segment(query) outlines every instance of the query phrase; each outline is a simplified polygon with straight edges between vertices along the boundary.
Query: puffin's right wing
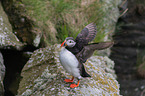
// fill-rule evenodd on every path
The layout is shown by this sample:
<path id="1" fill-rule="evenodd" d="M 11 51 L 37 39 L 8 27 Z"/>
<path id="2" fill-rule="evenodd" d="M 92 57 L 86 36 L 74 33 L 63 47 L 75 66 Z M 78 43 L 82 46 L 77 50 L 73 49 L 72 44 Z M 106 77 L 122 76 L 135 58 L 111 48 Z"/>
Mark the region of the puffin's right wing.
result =
<path id="1" fill-rule="evenodd" d="M 77 54 L 76 55 L 76 56 L 80 63 L 85 63 L 88 58 L 91 57 L 95 50 L 100 50 L 105 49 L 112 46 L 114 43 L 115 42 L 101 42 L 99 43 L 95 43 L 84 46 L 82 50 Z"/>
<path id="2" fill-rule="evenodd" d="M 92 23 L 91 23 L 87 25 L 78 35 L 75 40 L 78 48 L 81 48 L 79 49 L 83 48 L 84 45 L 88 44 L 88 42 L 92 41 L 96 36 L 97 31 L 96 24 Z"/>

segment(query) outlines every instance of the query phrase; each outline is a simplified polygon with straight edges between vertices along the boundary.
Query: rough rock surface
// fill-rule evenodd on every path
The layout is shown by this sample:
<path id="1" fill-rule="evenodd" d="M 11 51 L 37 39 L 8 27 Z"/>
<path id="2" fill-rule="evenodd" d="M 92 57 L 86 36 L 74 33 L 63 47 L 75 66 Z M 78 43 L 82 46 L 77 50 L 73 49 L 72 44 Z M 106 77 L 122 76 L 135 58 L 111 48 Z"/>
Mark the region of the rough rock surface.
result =
<path id="1" fill-rule="evenodd" d="M 145 12 L 145 0 L 124 0 L 126 4 L 125 5 L 123 8 L 124 10 L 128 9 L 128 11 L 120 18 L 116 28 L 117 29 L 114 36 L 114 41 L 118 42 L 112 48 L 112 50 L 111 59 L 114 60 L 116 73 L 118 76 L 118 80 L 121 86 L 120 88 L 121 92 L 121 95 L 126 96 L 145 96 L 140 94 L 144 93 L 145 95 L 145 79 L 142 78 L 145 78 L 145 62 L 144 64 L 145 58 L 144 60 L 145 54 Z"/>
<path id="2" fill-rule="evenodd" d="M 10 48 L 14 49 L 21 50 L 21 49 L 23 45 L 19 40 L 13 33 L 12 31 L 12 27 L 10 23 L 9 22 L 8 18 L 2 7 L 1 2 L 0 3 L 0 13 L 1 11 L 0 16 L 0 48 L 3 49 L 10 49 Z"/>
<path id="3" fill-rule="evenodd" d="M 40 96 L 63 95 L 67 96 L 70 95 L 81 95 L 86 96 L 90 95 L 99 96 L 104 96 L 102 95 L 109 96 L 109 95 L 118 96 L 119 94 L 119 85 L 116 79 L 115 80 L 116 77 L 113 69 L 114 65 L 114 62 L 109 59 L 108 57 L 96 56 L 91 57 L 87 63 L 86 62 L 85 66 L 88 72 L 92 77 L 90 78 L 83 78 L 80 83 L 80 86 L 76 88 L 72 89 L 69 87 L 71 83 L 68 83 L 64 82 L 65 77 L 66 78 L 71 78 L 71 76 L 64 70 L 59 61 L 58 54 L 59 50 L 60 50 L 59 45 L 54 45 L 54 46 L 43 48 L 35 51 L 23 69 L 21 75 L 23 77 L 19 85 L 18 94 L 18 95 L 25 96 Z M 77 80 L 75 80 L 75 83 L 77 83 Z"/>
<path id="4" fill-rule="evenodd" d="M 0 51 L 0 96 L 3 96 L 4 92 L 3 80 L 4 80 L 5 73 L 5 69 L 3 57 Z"/>
<path id="5" fill-rule="evenodd" d="M 5 84 L 5 94 L 6 92 L 6 88 L 13 94 L 15 95 L 17 87 L 19 80 L 15 80 L 20 78 L 15 76 L 15 74 L 20 73 L 20 69 L 24 66 L 21 60 L 24 60 L 23 56 L 17 55 L 21 58 L 17 61 L 17 57 L 15 65 L 12 65 L 11 59 L 15 62 L 15 59 L 10 57 L 10 59 L 6 58 L 10 55 L 14 57 L 12 50 L 11 54 L 4 49 L 17 49 L 15 55 L 17 51 L 23 49 L 24 43 L 27 48 L 21 51 L 33 51 L 37 47 L 43 47 L 52 44 L 57 43 L 69 36 L 75 37 L 84 27 L 86 25 L 91 22 L 97 22 L 97 27 L 98 33 L 94 41 L 97 42 L 101 41 L 105 41 L 109 39 L 107 35 L 114 31 L 115 27 L 119 14 L 118 6 L 122 0 L 76 0 L 78 1 L 70 0 L 71 1 L 63 0 L 60 1 L 58 0 L 3 0 L 0 2 L 0 12 L 3 12 L 0 15 L 0 47 L 6 55 L 2 55 L 7 59 L 4 61 L 9 61 L 6 67 L 9 72 L 7 72 L 8 76 Z M 49 51 L 49 47 L 35 51 L 31 58 L 22 71 L 23 78 L 20 84 L 18 94 L 22 94 L 24 95 L 30 93 L 31 95 L 42 94 L 46 94 L 52 90 L 52 94 L 56 92 L 58 94 L 57 92 L 64 94 L 65 92 L 73 94 L 73 90 L 69 89 L 69 84 L 64 83 L 62 79 L 66 78 L 63 74 L 67 74 L 67 77 L 69 77 L 67 73 L 61 71 L 59 71 L 63 69 L 59 63 L 58 57 L 53 58 L 55 53 Z M 89 66 L 94 66 L 93 68 L 100 71 L 94 71 L 90 69 L 91 75 L 93 75 L 92 78 L 84 79 L 81 82 L 82 87 L 76 89 L 74 95 L 78 92 L 77 90 L 81 88 L 84 95 L 88 92 L 87 88 L 88 89 L 95 94 L 97 89 L 98 94 L 114 94 L 119 95 L 119 86 L 117 82 L 114 78 L 115 78 L 114 71 L 109 68 L 113 68 L 113 62 L 109 61 L 108 57 L 91 57 L 93 58 L 97 58 L 97 61 L 90 59 L 89 63 L 86 63 L 86 67 L 89 68 Z M 102 62 L 103 66 L 108 66 L 106 62 L 111 62 L 112 67 L 104 67 L 106 68 L 101 67 L 97 68 L 92 62 Z M 102 54 L 109 55 L 110 52 L 103 51 Z M 53 90 L 57 87 L 64 90 Z M 31 63 L 31 60 L 33 68 L 29 68 Z M 52 83 L 54 79 L 58 83 Z M 105 71 L 110 73 L 100 73 Z M 15 82 L 13 83 L 9 82 L 10 80 Z M 38 55 L 42 53 L 42 57 Z M 83 86 L 88 87 L 83 89 Z M 3 7 L 2 9 L 1 3 L 2 2 Z M 5 11 L 8 15 L 6 17 Z M 31 59 L 38 59 L 33 61 Z M 14 81 L 11 77 L 15 78 Z M 46 55 L 44 59 L 43 55 Z M 53 70 L 55 71 L 53 76 Z M 93 82 L 89 82 L 90 79 Z M 45 87 L 45 83 L 48 87 Z M 95 93 L 93 88 L 93 87 L 95 88 Z M 27 81 L 26 86 L 24 85 Z M 12 86 L 10 89 L 9 85 Z M 52 55 L 53 57 L 48 57 Z M 88 84 L 83 84 L 88 82 Z M 10 20 L 11 26 L 9 23 Z M 49 75 L 52 74 L 52 77 Z M 50 69 L 49 71 L 46 69 Z M 98 72 L 97 74 L 94 72 Z M 94 86 L 94 84 L 98 84 Z M 54 88 L 51 86 L 55 86 Z M 61 87 L 65 86 L 65 88 Z"/>

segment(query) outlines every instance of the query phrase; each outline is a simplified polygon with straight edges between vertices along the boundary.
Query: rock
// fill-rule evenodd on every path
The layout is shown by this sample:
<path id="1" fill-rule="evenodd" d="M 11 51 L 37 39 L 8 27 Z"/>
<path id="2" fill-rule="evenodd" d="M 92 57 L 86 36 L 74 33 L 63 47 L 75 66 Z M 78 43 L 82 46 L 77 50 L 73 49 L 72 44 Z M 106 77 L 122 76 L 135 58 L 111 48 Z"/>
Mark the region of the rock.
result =
<path id="1" fill-rule="evenodd" d="M 65 78 L 71 78 L 71 76 L 64 70 L 59 61 L 58 55 L 59 53 L 60 48 L 58 47 L 61 45 L 55 45 L 53 46 L 44 48 L 36 50 L 32 55 L 31 57 L 24 67 L 22 71 L 21 76 L 23 77 L 19 84 L 18 95 L 24 96 L 28 96 L 32 95 L 37 96 L 41 96 L 64 95 L 66 96 L 71 95 L 80 95 L 89 96 L 87 95 L 100 96 L 104 95 L 106 96 L 113 95 L 118 96 L 119 94 L 119 85 L 114 74 L 114 69 L 113 71 L 114 66 L 114 62 L 112 61 L 107 57 L 99 56 L 95 56 L 91 57 L 87 63 L 86 62 L 85 66 L 88 72 L 92 77 L 90 78 L 83 78 L 80 83 L 79 87 L 72 89 L 69 87 L 70 83 L 63 82 Z M 75 80 L 76 84 L 77 80 Z"/>
<path id="2" fill-rule="evenodd" d="M 142 49 L 140 48 L 137 52 L 137 72 L 140 77 L 145 78 L 145 49 L 144 48 Z"/>
<path id="3" fill-rule="evenodd" d="M 5 69 L 3 57 L 0 51 L 0 96 L 4 96 L 4 87 L 3 82 L 5 74 Z"/>
<path id="4" fill-rule="evenodd" d="M 105 1 L 107 0 L 98 1 L 94 0 L 88 1 L 84 0 L 74 1 L 72 0 L 68 1 L 62 0 L 64 1 L 57 1 L 37 0 L 20 0 L 22 1 L 16 0 L 11 0 L 11 2 L 8 1 L 10 0 L 3 0 L 3 5 L 12 23 L 15 32 L 19 39 L 24 43 L 35 46 L 35 47 L 42 46 L 40 47 L 45 46 L 63 41 L 66 37 L 70 37 L 70 36 L 74 37 L 83 29 L 85 25 L 89 24 L 90 22 L 94 22 L 97 24 L 98 34 L 94 41 L 97 42 L 102 41 L 106 41 L 112 37 L 108 37 L 108 34 L 112 33 L 114 31 L 117 20 L 118 20 L 119 14 L 118 6 L 121 2 L 121 0 L 113 0 Z"/>
<path id="5" fill-rule="evenodd" d="M 143 59 L 145 54 L 145 41 L 144 43 L 145 37 L 145 0 L 123 0 L 123 4 L 121 4 L 123 8 L 122 7 L 124 14 L 121 18 L 119 18 L 116 28 L 116 31 L 113 37 L 114 41 L 115 42 L 116 42 L 112 48 L 111 59 L 114 60 L 116 73 L 118 76 L 118 81 L 120 82 L 121 88 L 120 86 L 121 94 L 121 95 L 126 96 L 144 96 L 140 94 L 144 93 L 144 91 L 142 90 L 138 90 L 140 89 L 139 87 L 143 85 L 143 87 L 145 83 L 144 80 L 142 80 L 145 76 L 145 64 Z M 138 84 L 136 84 L 140 82 L 144 82 L 138 86 Z M 127 12 L 124 11 L 127 10 Z"/>
<path id="6" fill-rule="evenodd" d="M 6 68 L 6 72 L 4 82 L 5 92 L 5 96 L 15 96 L 17 94 L 17 90 L 19 85 L 19 83 L 21 79 L 21 78 L 20 74 L 22 69 L 26 63 L 29 59 L 31 54 L 32 54 L 32 52 L 28 52 L 13 50 L 1 50 L 1 52 L 3 56 L 5 62 L 4 63 Z"/>
<path id="7" fill-rule="evenodd" d="M 131 0 L 133 1 L 128 1 L 127 6 L 127 7 L 124 8 L 128 8 L 128 12 L 126 12 L 125 16 L 120 20 L 119 21 L 117 25 L 117 29 L 114 36 L 113 36 L 114 41 L 117 42 L 112 49 L 111 60 L 112 58 L 115 62 L 116 66 L 116 69 L 115 67 L 117 73 L 122 74 L 136 74 L 136 71 L 139 64 L 136 64 L 139 60 L 138 60 L 140 56 L 140 54 L 137 53 L 139 52 L 142 54 L 144 53 L 143 49 L 145 48 L 145 27 L 144 29 L 145 23 L 145 17 L 144 19 L 145 13 L 144 15 L 145 8 L 144 4 L 145 4 L 144 0 L 140 0 L 139 2 L 136 0 Z M 122 80 L 123 78 L 119 79 Z M 123 1 L 126 2 L 126 1 L 127 0 Z M 144 56 L 144 55 L 142 56 L 141 58 Z M 143 60 L 140 59 L 140 60 L 141 61 Z M 142 62 L 139 63 L 142 64 Z M 126 4 L 124 5 L 126 6 Z M 134 75 L 133 76 L 134 79 Z M 136 3 L 137 2 L 139 3 Z"/>
<path id="8" fill-rule="evenodd" d="M 1 11 L 0 18 L 0 49 L 14 49 L 21 50 L 23 45 L 19 40 L 13 33 L 12 31 L 12 27 L 10 23 L 9 22 L 8 18 L 2 7 L 1 2 L 0 3 L 0 13 Z"/>
<path id="9" fill-rule="evenodd" d="M 137 80 L 127 80 L 121 81 L 119 82 L 123 85 L 121 85 L 121 90 L 122 88 L 121 94 L 123 94 L 123 96 L 144 96 L 145 94 L 145 90 L 144 92 L 145 88 L 145 80 L 139 80 L 135 79 Z"/>

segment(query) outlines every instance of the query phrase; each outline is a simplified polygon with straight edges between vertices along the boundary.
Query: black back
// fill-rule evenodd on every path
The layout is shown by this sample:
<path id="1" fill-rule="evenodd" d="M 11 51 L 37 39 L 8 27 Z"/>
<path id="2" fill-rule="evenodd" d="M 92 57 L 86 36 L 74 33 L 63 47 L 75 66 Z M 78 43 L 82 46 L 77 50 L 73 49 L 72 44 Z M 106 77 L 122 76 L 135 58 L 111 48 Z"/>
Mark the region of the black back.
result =
<path id="1" fill-rule="evenodd" d="M 107 48 L 113 45 L 113 42 L 103 42 L 99 43 L 87 44 L 91 41 L 96 37 L 97 32 L 96 25 L 93 23 L 91 23 L 87 25 L 78 35 L 75 40 L 76 43 L 74 47 L 70 48 L 71 47 L 66 47 L 66 49 L 73 53 L 77 58 L 80 64 L 79 64 L 78 68 L 80 69 L 80 73 L 82 77 L 91 77 L 86 71 L 84 67 L 83 63 L 85 63 L 88 58 L 92 56 L 93 52 L 98 49 L 99 50 Z M 68 38 L 72 39 L 72 37 L 70 37 Z"/>

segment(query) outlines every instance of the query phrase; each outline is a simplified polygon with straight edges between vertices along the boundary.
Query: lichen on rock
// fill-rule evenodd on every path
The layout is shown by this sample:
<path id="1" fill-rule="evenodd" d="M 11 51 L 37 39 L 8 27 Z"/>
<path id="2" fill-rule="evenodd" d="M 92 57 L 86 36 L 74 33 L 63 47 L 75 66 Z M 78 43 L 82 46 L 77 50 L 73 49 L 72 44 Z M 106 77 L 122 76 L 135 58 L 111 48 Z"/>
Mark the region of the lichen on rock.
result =
<path id="1" fill-rule="evenodd" d="M 0 18 L 0 48 L 6 49 L 13 48 L 18 49 L 16 50 L 21 50 L 21 49 L 23 45 L 19 40 L 13 33 L 12 31 L 12 27 L 10 23 L 9 22 L 8 18 L 2 7 L 1 2 L 0 3 L 0 13 L 1 11 Z"/>
<path id="2" fill-rule="evenodd" d="M 70 85 L 70 83 L 68 83 L 64 82 L 64 79 L 67 78 L 71 78 L 71 76 L 64 70 L 59 61 L 58 55 L 59 53 L 60 48 L 58 47 L 61 45 L 55 45 L 40 49 L 35 51 L 27 63 L 24 67 L 22 71 L 21 76 L 23 77 L 19 85 L 18 94 L 19 95 L 26 96 L 42 96 L 61 95 L 66 95 L 64 96 L 73 95 L 83 95 L 85 96 L 90 95 L 101 96 L 106 95 L 106 96 L 110 95 L 117 96 L 119 95 L 119 85 L 117 81 L 113 75 L 111 74 L 114 74 L 114 71 L 105 72 L 107 68 L 111 70 L 113 70 L 114 64 L 113 60 L 112 62 L 108 57 L 99 56 L 95 56 L 91 57 L 87 63 L 85 63 L 85 66 L 88 72 L 92 77 L 90 78 L 83 78 L 80 83 L 79 87 L 73 89 L 69 87 Z M 77 83 L 77 81 L 75 78 L 74 83 Z"/>

